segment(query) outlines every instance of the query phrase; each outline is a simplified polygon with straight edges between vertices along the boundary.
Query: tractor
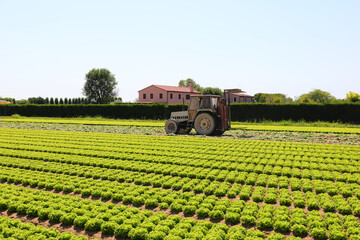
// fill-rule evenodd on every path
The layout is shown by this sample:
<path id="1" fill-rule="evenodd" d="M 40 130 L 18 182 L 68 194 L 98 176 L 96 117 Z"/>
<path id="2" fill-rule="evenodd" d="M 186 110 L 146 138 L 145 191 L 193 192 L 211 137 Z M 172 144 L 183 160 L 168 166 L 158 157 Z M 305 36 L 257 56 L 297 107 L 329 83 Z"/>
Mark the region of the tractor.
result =
<path id="1" fill-rule="evenodd" d="M 168 134 L 188 134 L 194 127 L 198 134 L 210 136 L 211 135 L 222 135 L 227 130 L 231 128 L 230 99 L 231 93 L 237 93 L 244 92 L 239 89 L 225 89 L 224 92 L 223 97 L 216 95 L 191 95 L 187 111 L 172 112 L 169 120 L 166 121 L 165 126 L 165 132 Z"/>

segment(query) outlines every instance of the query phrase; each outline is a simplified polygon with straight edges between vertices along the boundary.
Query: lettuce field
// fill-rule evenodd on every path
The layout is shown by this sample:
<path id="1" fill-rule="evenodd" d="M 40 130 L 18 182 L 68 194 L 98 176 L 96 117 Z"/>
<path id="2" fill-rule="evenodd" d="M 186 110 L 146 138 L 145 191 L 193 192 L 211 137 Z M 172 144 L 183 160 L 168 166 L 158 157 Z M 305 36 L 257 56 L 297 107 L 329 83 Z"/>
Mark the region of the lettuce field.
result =
<path id="1" fill-rule="evenodd" d="M 4 128 L 0 128 L 0 216 L 0 239 L 87 239 L 178 240 L 182 239 L 195 240 L 205 239 L 209 240 L 306 239 L 355 240 L 360 238 L 360 146 L 354 145 L 302 143 L 294 142 L 245 140 L 207 137 L 142 135 Z M 333 128 L 328 131 L 357 133 L 359 128 Z M 303 131 L 294 127 L 287 131 Z M 267 131 L 279 131 L 274 127 Z"/>

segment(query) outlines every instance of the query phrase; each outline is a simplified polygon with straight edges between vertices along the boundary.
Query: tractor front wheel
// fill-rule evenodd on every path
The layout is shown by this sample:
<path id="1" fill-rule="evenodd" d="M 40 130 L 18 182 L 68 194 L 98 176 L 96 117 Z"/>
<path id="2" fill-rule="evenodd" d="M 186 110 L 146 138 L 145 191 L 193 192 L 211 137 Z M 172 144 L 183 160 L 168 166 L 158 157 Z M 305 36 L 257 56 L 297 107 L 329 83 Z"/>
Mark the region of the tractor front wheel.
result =
<path id="1" fill-rule="evenodd" d="M 215 123 L 214 117 L 208 113 L 200 113 L 195 119 L 194 123 L 194 127 L 197 133 L 201 135 L 208 135 L 208 136 L 213 134 L 216 128 Z"/>
<path id="2" fill-rule="evenodd" d="M 171 120 L 167 120 L 165 124 L 165 132 L 168 134 L 177 134 L 179 130 L 177 123 L 173 120 L 169 119 Z"/>

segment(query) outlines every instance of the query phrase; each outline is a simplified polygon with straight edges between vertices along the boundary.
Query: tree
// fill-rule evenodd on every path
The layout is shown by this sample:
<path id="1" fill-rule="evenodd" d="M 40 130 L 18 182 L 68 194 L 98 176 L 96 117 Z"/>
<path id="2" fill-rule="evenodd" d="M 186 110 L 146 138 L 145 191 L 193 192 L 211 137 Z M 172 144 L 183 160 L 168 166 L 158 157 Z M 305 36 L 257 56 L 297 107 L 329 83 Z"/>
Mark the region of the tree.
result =
<path id="1" fill-rule="evenodd" d="M 52 96 L 50 99 L 50 104 L 54 104 L 54 100 Z"/>
<path id="2" fill-rule="evenodd" d="M 45 99 L 45 104 L 49 104 L 49 98 L 47 96 Z"/>
<path id="3" fill-rule="evenodd" d="M 86 81 L 83 89 L 83 93 L 91 102 L 95 102 L 99 104 L 103 104 L 110 103 L 113 98 L 117 96 L 116 87 L 117 83 L 115 77 L 109 70 L 105 69 L 95 69 L 90 70 L 86 75 Z"/>
<path id="4" fill-rule="evenodd" d="M 17 104 L 21 104 L 19 105 L 24 104 L 29 104 L 29 101 L 25 99 L 19 99 L 21 100 L 17 100 L 16 103 Z"/>
<path id="5" fill-rule="evenodd" d="M 272 94 L 270 93 L 256 93 L 254 96 L 254 100 L 259 103 L 289 103 L 293 101 L 292 98 L 288 97 L 287 98 L 285 94 L 277 93 Z"/>
<path id="6" fill-rule="evenodd" d="M 337 101 L 335 100 L 337 99 L 328 92 L 317 89 L 316 89 L 306 94 L 302 94 L 296 101 L 296 102 L 305 103 L 329 103 Z"/>
<path id="7" fill-rule="evenodd" d="M 55 98 L 55 104 L 56 104 L 60 103 L 58 102 L 58 98 Z"/>
<path id="8" fill-rule="evenodd" d="M 185 80 L 180 80 L 178 84 L 179 87 L 188 87 L 188 88 L 190 87 L 190 83 L 193 83 L 193 89 L 196 91 L 202 92 L 203 90 L 203 88 L 192 79 L 190 78 L 189 78 Z"/>
<path id="9" fill-rule="evenodd" d="M 62 98 L 60 98 L 59 104 L 64 104 L 64 102 Z"/>
<path id="10" fill-rule="evenodd" d="M 64 99 L 64 104 L 68 104 L 68 100 L 66 96 Z"/>
<path id="11" fill-rule="evenodd" d="M 222 96 L 223 94 L 222 90 L 219 88 L 207 87 L 203 89 L 202 94 L 205 95 L 217 95 Z"/>
<path id="12" fill-rule="evenodd" d="M 346 98 L 345 101 L 352 102 L 360 102 L 360 95 L 357 93 L 349 91 L 350 92 L 346 94 Z"/>
<path id="13" fill-rule="evenodd" d="M 41 97 L 30 97 L 32 98 L 28 98 L 29 103 L 34 104 L 45 104 L 45 99 Z"/>

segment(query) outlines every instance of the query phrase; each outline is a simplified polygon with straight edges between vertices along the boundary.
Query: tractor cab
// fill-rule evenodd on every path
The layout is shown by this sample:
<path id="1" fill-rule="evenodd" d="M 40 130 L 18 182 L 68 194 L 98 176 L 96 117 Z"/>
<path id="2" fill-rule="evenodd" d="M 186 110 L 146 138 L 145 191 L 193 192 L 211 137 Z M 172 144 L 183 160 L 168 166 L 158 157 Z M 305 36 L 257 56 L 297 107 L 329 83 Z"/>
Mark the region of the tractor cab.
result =
<path id="1" fill-rule="evenodd" d="M 192 95 L 194 96 L 190 96 L 190 102 L 188 108 L 189 118 L 190 120 L 194 120 L 198 112 L 210 112 L 215 113 L 218 109 L 218 107 L 220 96 L 216 95 Z"/>

